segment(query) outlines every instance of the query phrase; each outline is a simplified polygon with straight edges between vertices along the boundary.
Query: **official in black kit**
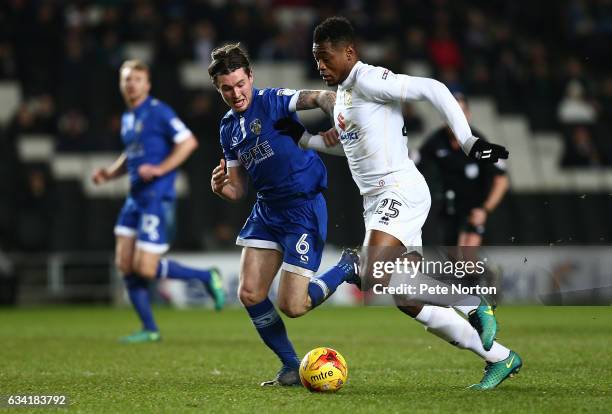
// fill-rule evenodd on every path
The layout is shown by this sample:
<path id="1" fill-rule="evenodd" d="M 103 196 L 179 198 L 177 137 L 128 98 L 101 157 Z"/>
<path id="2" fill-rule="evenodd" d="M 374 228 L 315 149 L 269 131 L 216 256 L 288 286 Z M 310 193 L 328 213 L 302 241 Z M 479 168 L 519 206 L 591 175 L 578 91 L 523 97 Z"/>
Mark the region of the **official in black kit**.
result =
<path id="1" fill-rule="evenodd" d="M 480 246 L 485 232 L 487 218 L 495 209 L 503 198 L 509 187 L 509 181 L 505 171 L 505 162 L 501 159 L 494 164 L 466 157 L 459 144 L 448 126 L 443 126 L 429 135 L 420 149 L 413 157 L 419 169 L 430 182 L 433 173 L 437 173 L 442 189 L 444 203 L 441 212 L 444 233 L 443 242 L 450 246 Z M 469 122 L 471 115 L 466 98 L 461 94 L 454 94 Z M 487 140 L 482 133 L 470 125 L 473 135 Z"/>

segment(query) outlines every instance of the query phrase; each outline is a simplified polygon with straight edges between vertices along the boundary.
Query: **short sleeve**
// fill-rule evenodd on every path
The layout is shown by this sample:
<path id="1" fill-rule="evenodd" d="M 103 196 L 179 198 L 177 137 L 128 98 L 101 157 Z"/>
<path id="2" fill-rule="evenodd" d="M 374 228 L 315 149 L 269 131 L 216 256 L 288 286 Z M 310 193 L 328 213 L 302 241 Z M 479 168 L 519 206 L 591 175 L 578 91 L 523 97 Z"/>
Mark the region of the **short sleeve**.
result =
<path id="1" fill-rule="evenodd" d="M 274 120 L 289 117 L 293 117 L 295 113 L 296 100 L 297 96 L 297 91 L 292 89 L 276 88 L 271 88 L 258 91 L 263 95 L 264 101 L 267 107 L 269 116 Z"/>
<path id="2" fill-rule="evenodd" d="M 231 143 L 229 135 L 227 132 L 227 126 L 222 124 L 220 128 L 220 141 L 227 167 L 236 167 L 240 165 L 240 163 L 235 153 L 231 148 Z"/>
<path id="3" fill-rule="evenodd" d="M 171 139 L 173 143 L 177 144 L 184 141 L 190 137 L 192 133 L 182 121 L 178 117 L 174 111 L 168 106 L 163 106 L 161 112 L 161 116 L 164 130 Z"/>

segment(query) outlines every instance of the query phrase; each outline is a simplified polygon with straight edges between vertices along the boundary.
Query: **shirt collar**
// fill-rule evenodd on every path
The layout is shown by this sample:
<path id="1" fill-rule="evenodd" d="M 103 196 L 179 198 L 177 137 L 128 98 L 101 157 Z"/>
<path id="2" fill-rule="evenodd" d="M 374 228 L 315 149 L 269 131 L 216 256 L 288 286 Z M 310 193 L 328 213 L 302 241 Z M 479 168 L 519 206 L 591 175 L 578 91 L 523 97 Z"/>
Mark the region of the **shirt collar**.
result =
<path id="1" fill-rule="evenodd" d="M 131 112 L 136 113 L 138 113 L 144 109 L 142 108 L 144 108 L 148 106 L 152 99 L 153 98 L 149 95 L 144 101 L 137 106 L 131 109 Z"/>
<path id="2" fill-rule="evenodd" d="M 363 62 L 359 61 L 357 61 L 351 70 L 348 76 L 347 77 L 340 85 L 343 89 L 345 89 L 351 86 L 355 79 L 356 73 L 359 67 L 363 65 Z"/>

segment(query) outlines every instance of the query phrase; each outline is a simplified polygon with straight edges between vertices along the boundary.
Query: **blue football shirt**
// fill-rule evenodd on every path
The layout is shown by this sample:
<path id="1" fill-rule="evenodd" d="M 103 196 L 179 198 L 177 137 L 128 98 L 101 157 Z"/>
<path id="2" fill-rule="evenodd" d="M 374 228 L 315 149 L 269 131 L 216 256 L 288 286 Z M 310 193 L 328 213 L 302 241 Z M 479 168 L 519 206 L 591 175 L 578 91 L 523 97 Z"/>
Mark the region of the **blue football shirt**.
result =
<path id="1" fill-rule="evenodd" d="M 175 197 L 174 183 L 176 176 L 176 171 L 172 171 L 147 183 L 138 176 L 138 168 L 144 164 L 158 165 L 170 154 L 175 144 L 183 141 L 191 136 L 191 132 L 168 105 L 152 97 L 148 97 L 145 101 L 138 106 L 122 114 L 121 135 L 127 157 L 127 168 L 130 181 L 130 195 L 137 198 L 148 197 L 166 198 L 170 199 Z"/>
<path id="2" fill-rule="evenodd" d="M 243 166 L 247 171 L 257 192 L 258 200 L 271 203 L 276 202 L 289 202 L 299 196 L 312 197 L 327 187 L 327 174 L 324 164 L 313 150 L 303 150 L 290 138 L 280 134 L 273 126 L 277 120 L 287 117 L 297 118 L 295 111 L 290 109 L 290 102 L 296 91 L 285 89 L 254 89 L 252 101 L 245 112 L 228 111 L 221 121 L 220 128 L 220 139 L 226 161 L 228 167 Z"/>

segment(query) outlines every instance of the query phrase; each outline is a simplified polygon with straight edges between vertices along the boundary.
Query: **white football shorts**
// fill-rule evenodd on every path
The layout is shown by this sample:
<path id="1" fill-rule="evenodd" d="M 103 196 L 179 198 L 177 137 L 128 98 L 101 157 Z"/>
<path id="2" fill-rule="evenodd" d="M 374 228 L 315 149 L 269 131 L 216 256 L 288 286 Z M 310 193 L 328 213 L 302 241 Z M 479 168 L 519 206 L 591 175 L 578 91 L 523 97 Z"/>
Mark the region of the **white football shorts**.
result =
<path id="1" fill-rule="evenodd" d="M 431 196 L 426 182 L 422 174 L 414 174 L 404 183 L 396 187 L 392 187 L 379 194 L 364 197 L 364 219 L 366 231 L 373 230 L 378 230 L 391 235 L 400 240 L 405 247 L 422 246 L 422 228 L 428 215 L 431 205 Z"/>

